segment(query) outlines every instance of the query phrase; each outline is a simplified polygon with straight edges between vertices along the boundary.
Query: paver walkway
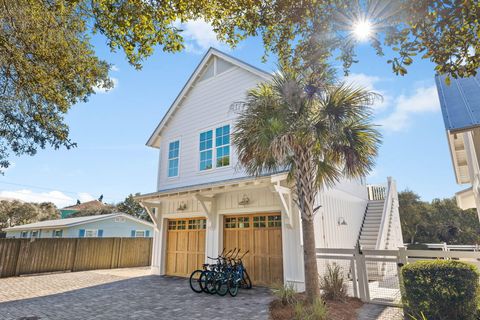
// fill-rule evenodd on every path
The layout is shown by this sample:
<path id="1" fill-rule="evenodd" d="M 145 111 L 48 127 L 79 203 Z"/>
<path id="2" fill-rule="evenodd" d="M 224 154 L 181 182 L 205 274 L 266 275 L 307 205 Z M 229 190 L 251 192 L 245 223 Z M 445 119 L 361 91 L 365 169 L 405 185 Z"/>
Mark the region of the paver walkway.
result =
<path id="1" fill-rule="evenodd" d="M 106 270 L 0 279 L 0 320 L 40 320 L 53 319 L 57 320 L 96 319 L 108 320 L 131 319 L 245 319 L 268 319 L 268 305 L 272 298 L 268 288 L 255 288 L 251 290 L 241 290 L 237 297 L 197 294 L 189 288 L 187 279 L 153 276 L 148 275 L 148 269 L 128 269 Z"/>
<path id="2" fill-rule="evenodd" d="M 368 304 L 363 305 L 358 314 L 358 320 L 404 320 L 403 314 L 403 310 L 401 308 L 382 306 L 384 305 Z"/>

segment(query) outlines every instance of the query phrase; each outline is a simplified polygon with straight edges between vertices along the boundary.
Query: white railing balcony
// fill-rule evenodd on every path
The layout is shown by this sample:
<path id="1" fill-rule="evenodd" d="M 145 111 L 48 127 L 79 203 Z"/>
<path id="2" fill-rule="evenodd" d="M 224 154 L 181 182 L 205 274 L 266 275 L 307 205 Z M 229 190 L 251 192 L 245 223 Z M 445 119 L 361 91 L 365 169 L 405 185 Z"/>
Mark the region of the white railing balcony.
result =
<path id="1" fill-rule="evenodd" d="M 367 185 L 368 197 L 369 200 L 385 200 L 386 196 L 386 191 L 387 189 L 385 185 Z"/>

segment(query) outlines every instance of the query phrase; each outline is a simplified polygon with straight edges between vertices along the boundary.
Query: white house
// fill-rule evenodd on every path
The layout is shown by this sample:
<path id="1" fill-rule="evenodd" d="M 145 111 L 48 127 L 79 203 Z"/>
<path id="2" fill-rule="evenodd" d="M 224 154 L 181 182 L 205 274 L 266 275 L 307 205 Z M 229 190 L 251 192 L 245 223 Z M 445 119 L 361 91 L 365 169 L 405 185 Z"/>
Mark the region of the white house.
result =
<path id="1" fill-rule="evenodd" d="M 69 218 L 42 221 L 23 225 L 20 225 L 4 229 L 7 238 L 72 238 L 95 237 L 151 237 L 153 234 L 153 224 L 124 213 L 113 213 L 109 214 Z"/>
<path id="2" fill-rule="evenodd" d="M 188 276 L 210 257 L 215 257 L 224 249 L 240 248 L 244 252 L 249 250 L 245 263 L 254 284 L 270 285 L 276 282 L 291 282 L 301 289 L 304 285 L 302 242 L 299 213 L 292 200 L 290 187 L 286 182 L 286 173 L 281 173 L 254 178 L 247 175 L 237 164 L 237 155 L 230 139 L 237 115 L 235 111 L 236 103 L 243 100 L 247 90 L 271 78 L 270 74 L 224 53 L 212 48 L 205 55 L 147 142 L 148 146 L 159 149 L 158 179 L 157 191 L 136 197 L 152 216 L 155 226 L 152 265 L 152 273 L 161 275 Z M 398 215 L 398 204 L 394 180 L 390 180 L 386 187 L 367 187 L 363 180 L 354 181 L 342 180 L 335 188 L 319 193 L 317 203 L 322 206 L 316 215 L 315 222 L 317 247 L 353 248 L 359 240 L 363 247 L 376 248 L 391 248 L 403 245 Z"/>
<path id="3" fill-rule="evenodd" d="M 449 145 L 453 165 L 457 184 L 469 185 L 467 188 L 456 193 L 456 198 L 458 206 L 463 209 L 476 208 L 480 220 L 480 162 L 479 158 L 480 152 L 480 75 L 478 74 L 470 78 L 451 79 L 451 83 L 448 86 L 445 81 L 445 76 L 436 76 L 435 78 Z"/>

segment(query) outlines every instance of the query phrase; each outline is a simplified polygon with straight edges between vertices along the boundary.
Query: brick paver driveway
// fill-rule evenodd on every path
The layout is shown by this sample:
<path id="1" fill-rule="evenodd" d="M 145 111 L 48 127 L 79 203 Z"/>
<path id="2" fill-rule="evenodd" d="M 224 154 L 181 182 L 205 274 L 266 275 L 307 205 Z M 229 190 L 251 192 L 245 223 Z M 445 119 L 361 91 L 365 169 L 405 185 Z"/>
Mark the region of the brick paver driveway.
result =
<path id="1" fill-rule="evenodd" d="M 188 286 L 188 280 L 184 279 L 148 275 L 146 269 L 106 270 L 0 279 L 0 319 L 30 320 L 63 319 L 73 320 L 78 319 L 188 319 L 268 319 L 268 303 L 272 298 L 267 288 L 255 288 L 251 290 L 241 290 L 236 298 L 194 293 Z"/>

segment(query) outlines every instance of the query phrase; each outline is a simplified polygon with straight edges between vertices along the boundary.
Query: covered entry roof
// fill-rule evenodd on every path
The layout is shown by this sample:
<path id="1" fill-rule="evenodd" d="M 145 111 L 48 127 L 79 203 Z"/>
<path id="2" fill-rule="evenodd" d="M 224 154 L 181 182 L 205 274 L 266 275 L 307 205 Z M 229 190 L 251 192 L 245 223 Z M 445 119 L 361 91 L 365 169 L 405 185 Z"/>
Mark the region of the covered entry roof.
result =
<path id="1" fill-rule="evenodd" d="M 441 76 L 437 75 L 435 78 L 444 121 L 446 129 L 451 132 L 461 131 L 480 126 L 480 74 L 469 78 L 451 79 L 450 85 L 445 84 L 445 76 Z"/>

